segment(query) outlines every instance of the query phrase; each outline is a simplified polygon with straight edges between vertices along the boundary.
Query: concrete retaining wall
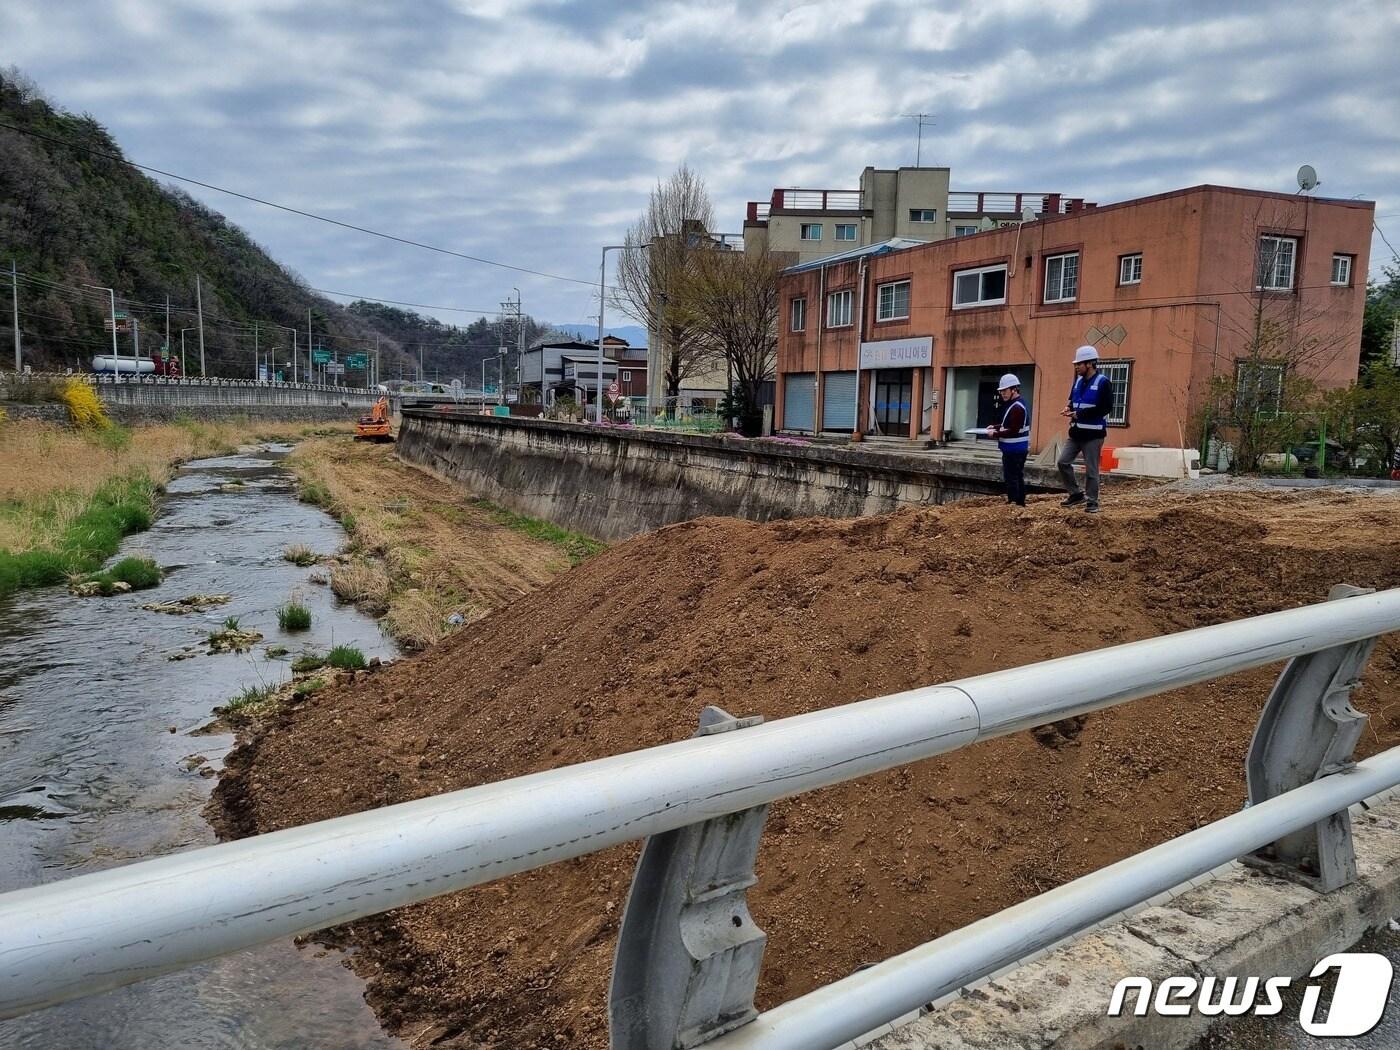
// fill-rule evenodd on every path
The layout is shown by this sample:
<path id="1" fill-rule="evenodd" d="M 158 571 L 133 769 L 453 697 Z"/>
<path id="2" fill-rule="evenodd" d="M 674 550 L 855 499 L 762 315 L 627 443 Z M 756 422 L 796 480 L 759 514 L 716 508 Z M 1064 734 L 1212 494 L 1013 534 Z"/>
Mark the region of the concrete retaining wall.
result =
<path id="1" fill-rule="evenodd" d="M 429 410 L 405 409 L 397 447 L 398 456 L 460 482 L 469 491 L 527 515 L 541 518 L 604 540 L 620 539 L 701 515 L 727 515 L 758 521 L 805 516 L 851 517 L 1002 493 L 999 467 L 994 463 L 932 464 L 918 457 L 737 438 L 678 434 Z M 1027 467 L 1027 481 L 1040 487 L 1052 484 L 1049 470 Z"/>
<path id="2" fill-rule="evenodd" d="M 376 395 L 363 391 L 301 385 L 238 383 L 199 383 L 123 382 L 96 384 L 97 392 L 105 406 L 181 410 L 237 407 L 242 409 L 287 408 L 323 408 L 362 409 L 371 406 Z"/>

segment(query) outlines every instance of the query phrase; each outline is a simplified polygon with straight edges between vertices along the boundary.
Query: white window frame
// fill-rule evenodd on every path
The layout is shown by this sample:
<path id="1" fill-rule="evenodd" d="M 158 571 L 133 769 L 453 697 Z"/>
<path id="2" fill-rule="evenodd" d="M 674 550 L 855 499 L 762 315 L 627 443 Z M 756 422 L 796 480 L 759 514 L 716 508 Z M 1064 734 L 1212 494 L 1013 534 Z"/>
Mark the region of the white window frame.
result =
<path id="1" fill-rule="evenodd" d="M 1284 292 L 1293 292 L 1297 265 L 1299 238 L 1277 235 L 1260 235 L 1256 258 L 1256 290 Z M 1286 276 L 1280 262 L 1286 257 L 1278 248 L 1284 244 L 1288 244 Z M 1267 258 L 1267 270 L 1266 274 L 1266 246 L 1269 242 L 1273 244 L 1273 254 Z"/>
<path id="2" fill-rule="evenodd" d="M 804 332 L 806 319 L 806 296 L 801 296 L 790 299 L 790 332 Z"/>
<path id="3" fill-rule="evenodd" d="M 1120 267 L 1119 280 L 1119 285 L 1123 286 L 1140 284 L 1142 279 L 1142 252 L 1120 255 L 1119 263 Z"/>
<path id="4" fill-rule="evenodd" d="M 1007 263 L 1000 263 L 964 270 L 955 271 L 953 275 L 953 309 L 967 309 L 977 307 L 1003 305 L 1007 302 L 1006 292 L 1008 287 Z M 959 278 L 975 275 L 980 278 L 986 274 L 1000 271 L 1003 277 L 1003 295 L 999 298 L 982 298 L 984 279 L 978 281 L 979 299 L 965 302 L 958 302 L 958 290 Z"/>
<path id="5" fill-rule="evenodd" d="M 799 231 L 800 239 L 805 242 L 821 241 L 822 237 L 822 223 L 801 223 Z M 815 236 L 809 236 L 809 231 L 815 231 Z"/>
<path id="6" fill-rule="evenodd" d="M 839 242 L 842 241 L 849 241 L 853 242 L 858 240 L 857 224 L 851 223 L 837 223 L 834 227 L 834 239 Z M 849 236 L 843 236 L 843 232 L 849 232 Z"/>
<path id="7" fill-rule="evenodd" d="M 876 285 L 877 299 L 876 318 L 877 322 L 901 320 L 906 320 L 910 317 L 911 282 L 908 278 Z M 904 290 L 904 308 L 902 313 L 894 313 L 893 310 L 897 309 L 897 290 L 902 286 Z M 889 303 L 885 302 L 887 290 L 889 294 Z"/>
<path id="8" fill-rule="evenodd" d="M 974 235 L 982 231 L 978 225 L 954 225 L 954 236 L 957 237 Z"/>
<path id="9" fill-rule="evenodd" d="M 1098 368 L 1112 384 L 1113 396 L 1113 405 L 1105 421 L 1110 426 L 1127 426 L 1128 420 L 1129 400 L 1134 362 L 1129 358 L 1119 360 L 1100 360 Z"/>
<path id="10" fill-rule="evenodd" d="M 1354 262 L 1354 257 L 1347 253 L 1333 253 L 1332 261 L 1331 284 L 1336 287 L 1350 287 Z M 1342 274 L 1340 281 L 1338 277 L 1339 262 L 1341 264 Z"/>
<path id="11" fill-rule="evenodd" d="M 1074 251 L 1045 256 L 1044 267 L 1043 303 L 1050 304 L 1073 302 L 1077 299 L 1079 272 L 1079 251 Z M 1056 279 L 1056 295 L 1051 295 L 1052 267 L 1055 262 L 1059 264 Z M 1073 260 L 1073 272 L 1066 276 L 1070 260 Z"/>
<path id="12" fill-rule="evenodd" d="M 929 208 L 910 208 L 910 223 L 933 223 L 938 221 L 937 216 L 937 209 Z"/>
<path id="13" fill-rule="evenodd" d="M 851 326 L 853 322 L 852 317 L 853 289 L 844 289 L 829 293 L 827 304 L 827 322 L 826 327 L 830 329 Z"/>

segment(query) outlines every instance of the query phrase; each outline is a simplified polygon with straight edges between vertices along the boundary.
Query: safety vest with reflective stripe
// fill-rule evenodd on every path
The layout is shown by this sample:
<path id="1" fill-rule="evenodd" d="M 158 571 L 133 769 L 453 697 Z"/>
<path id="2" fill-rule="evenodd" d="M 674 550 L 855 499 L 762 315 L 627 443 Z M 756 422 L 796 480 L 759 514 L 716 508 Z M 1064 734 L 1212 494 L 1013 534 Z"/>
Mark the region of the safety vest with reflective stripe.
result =
<path id="1" fill-rule="evenodd" d="M 1112 408 L 1111 384 L 1103 372 L 1097 372 L 1091 379 L 1076 377 L 1070 393 L 1069 406 L 1076 414 L 1071 423 L 1071 428 L 1102 434 L 1106 434 L 1106 418 Z"/>
<path id="2" fill-rule="evenodd" d="M 1008 430 L 1007 421 L 1013 409 L 1018 405 L 1024 412 L 1024 423 L 1018 432 L 1010 436 L 998 435 L 998 445 L 1000 450 L 1004 452 L 1028 452 L 1029 446 L 1030 411 L 1026 403 L 1018 396 L 1007 404 L 999 430 L 1004 431 Z"/>

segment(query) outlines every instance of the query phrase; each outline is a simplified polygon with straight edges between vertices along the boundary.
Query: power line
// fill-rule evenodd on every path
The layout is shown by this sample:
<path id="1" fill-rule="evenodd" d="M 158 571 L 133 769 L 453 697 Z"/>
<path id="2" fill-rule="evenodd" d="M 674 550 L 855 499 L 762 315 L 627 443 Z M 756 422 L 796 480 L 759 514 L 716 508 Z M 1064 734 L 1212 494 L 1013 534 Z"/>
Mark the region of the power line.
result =
<path id="1" fill-rule="evenodd" d="M 355 300 L 367 301 L 391 305 L 412 307 L 424 309 L 485 315 L 500 312 L 499 308 L 492 310 L 473 308 L 439 306 L 399 301 L 316 288 L 308 288 L 312 291 L 327 295 L 332 295 Z"/>
<path id="2" fill-rule="evenodd" d="M 275 209 L 391 241 L 474 262 L 550 279 L 593 287 L 596 282 L 546 272 L 471 255 L 345 222 L 325 216 L 292 207 L 132 161 L 120 155 L 98 150 L 1 121 L 0 127 L 71 149 L 129 165 L 139 169 Z"/>
<path id="3" fill-rule="evenodd" d="M 1392 246 L 1379 226 L 1373 218 L 1373 226 L 1377 233 L 1390 251 L 1397 262 L 1400 262 L 1400 254 L 1397 254 L 1395 248 Z"/>

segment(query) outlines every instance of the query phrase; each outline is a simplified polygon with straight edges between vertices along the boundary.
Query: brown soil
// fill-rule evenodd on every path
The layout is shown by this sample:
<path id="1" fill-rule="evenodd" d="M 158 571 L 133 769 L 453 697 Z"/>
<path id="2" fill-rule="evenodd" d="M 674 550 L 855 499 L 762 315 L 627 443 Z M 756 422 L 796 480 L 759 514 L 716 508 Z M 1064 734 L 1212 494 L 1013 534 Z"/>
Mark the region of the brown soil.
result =
<path id="1" fill-rule="evenodd" d="M 1400 587 L 1400 498 L 1256 493 L 1200 496 L 1161 493 L 1117 497 L 1099 518 L 1063 511 L 1048 497 L 1018 513 L 987 500 L 848 521 L 812 519 L 762 525 L 727 519 L 699 519 L 626 542 L 416 657 L 294 708 L 235 754 L 217 794 L 229 834 L 266 831 L 690 736 L 702 704 L 778 717 L 1167 632 L 1315 602 L 1335 583 Z M 1243 801 L 1243 751 L 1277 669 L 1267 669 L 1119 707 L 1049 733 L 1018 735 L 774 805 L 764 840 L 751 908 L 770 938 L 760 991 L 760 1008 L 788 999 L 1067 880 L 1237 810 Z M 370 980 L 370 999 L 389 1027 L 444 1047 L 606 1047 L 606 977 L 637 849 L 630 845 L 362 921 L 341 932 L 361 948 L 355 964 Z M 1400 641 L 1379 646 L 1355 702 L 1371 715 L 1364 753 L 1400 744 Z"/>

